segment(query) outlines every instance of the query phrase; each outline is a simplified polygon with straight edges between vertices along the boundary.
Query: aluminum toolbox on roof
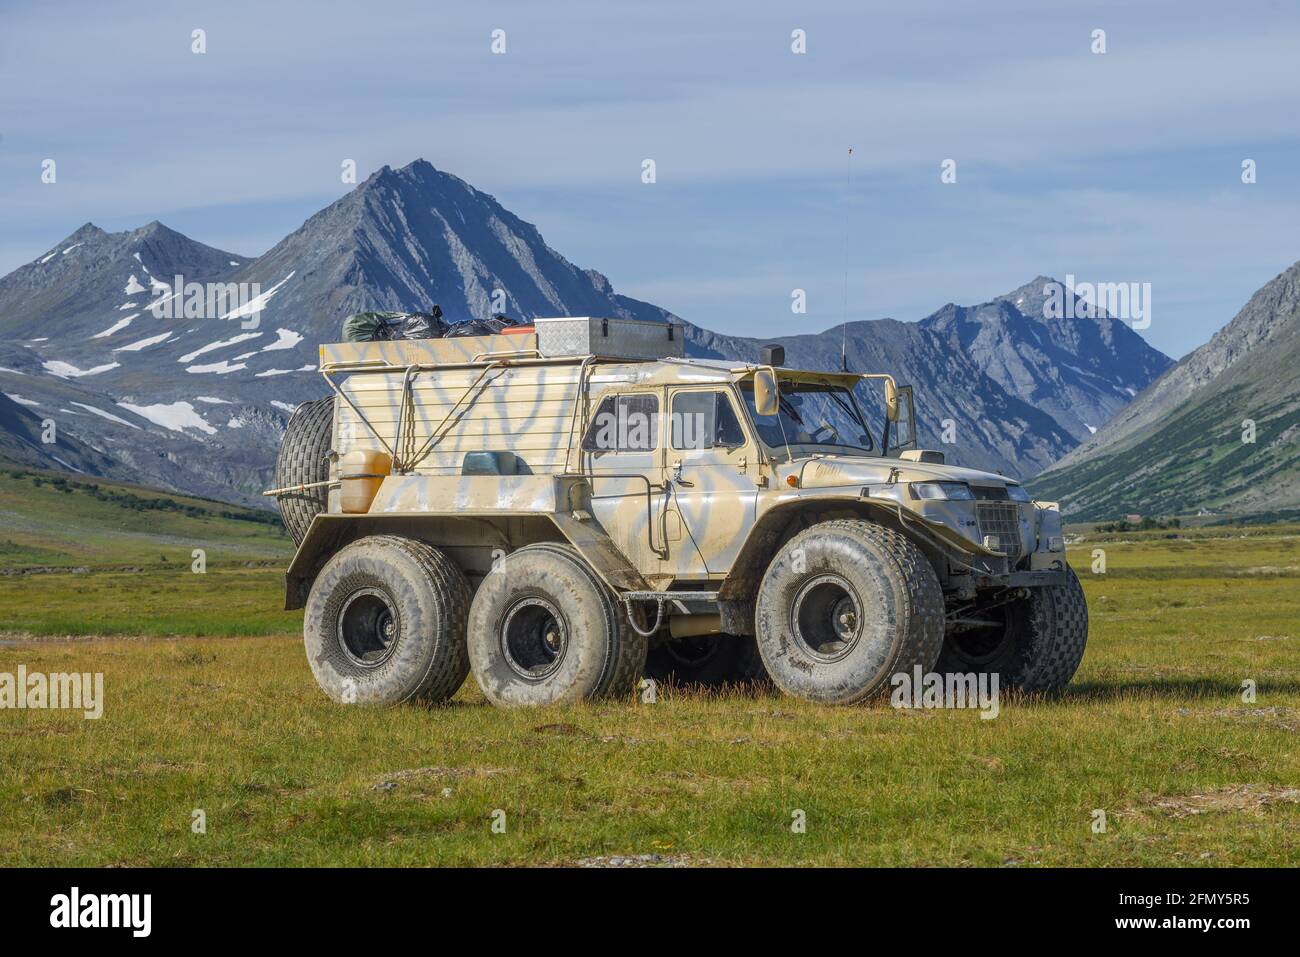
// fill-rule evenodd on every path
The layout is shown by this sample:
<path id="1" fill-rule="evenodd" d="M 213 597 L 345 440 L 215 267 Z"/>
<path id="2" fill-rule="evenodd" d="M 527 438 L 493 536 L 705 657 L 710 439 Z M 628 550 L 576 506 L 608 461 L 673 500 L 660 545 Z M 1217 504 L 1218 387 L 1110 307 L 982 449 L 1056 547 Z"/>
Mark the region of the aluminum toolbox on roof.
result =
<path id="1" fill-rule="evenodd" d="M 685 357 L 683 326 L 678 323 L 662 323 L 631 319 L 587 317 L 536 318 L 535 324 L 538 352 L 545 357 L 596 355 L 603 358 L 652 360 Z"/>

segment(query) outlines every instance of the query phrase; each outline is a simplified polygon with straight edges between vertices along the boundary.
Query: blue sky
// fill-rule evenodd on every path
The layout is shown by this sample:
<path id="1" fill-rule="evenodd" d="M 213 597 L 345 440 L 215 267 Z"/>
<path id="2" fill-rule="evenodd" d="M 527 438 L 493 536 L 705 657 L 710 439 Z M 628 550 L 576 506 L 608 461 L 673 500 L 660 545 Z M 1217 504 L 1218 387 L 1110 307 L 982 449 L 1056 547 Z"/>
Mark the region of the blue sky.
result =
<path id="1" fill-rule="evenodd" d="M 158 219 L 194 238 L 245 256 L 260 254 L 345 190 L 339 163 L 355 158 L 362 174 L 422 157 L 494 195 L 575 264 L 605 272 L 617 288 L 719 331 L 762 335 L 818 331 L 842 320 L 848 267 L 848 317 L 918 319 L 949 301 L 975 304 L 1042 274 L 1152 283 L 1152 323 L 1143 335 L 1175 358 L 1207 340 L 1261 285 L 1300 258 L 1300 8 L 1285 2 L 1017 2 L 632 3 L 224 2 L 41 3 L 6 0 L 0 10 L 0 274 L 33 260 L 86 220 L 115 231 Z M 807 290 L 808 314 L 790 314 L 794 288 Z M 58 161 L 58 183 L 39 182 L 44 158 Z M 191 53 L 191 30 L 206 30 L 207 54 Z M 940 163 L 957 161 L 957 183 L 940 183 Z M 1241 183 L 1241 162 L 1257 162 L 1258 183 Z M 506 54 L 491 54 L 492 30 L 505 30 Z M 807 31 L 807 53 L 790 51 L 795 28 Z M 1106 30 L 1106 54 L 1090 52 L 1094 29 Z M 645 158 L 657 163 L 657 183 L 640 182 Z M 847 147 L 854 147 L 851 186 L 845 182 Z"/>

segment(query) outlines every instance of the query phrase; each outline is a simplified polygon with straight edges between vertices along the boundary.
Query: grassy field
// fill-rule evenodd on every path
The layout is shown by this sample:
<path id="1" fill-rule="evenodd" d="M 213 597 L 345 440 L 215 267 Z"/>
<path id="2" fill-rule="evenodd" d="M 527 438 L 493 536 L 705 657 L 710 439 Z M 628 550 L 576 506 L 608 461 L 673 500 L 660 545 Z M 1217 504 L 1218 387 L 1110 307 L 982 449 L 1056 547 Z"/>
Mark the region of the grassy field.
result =
<path id="1" fill-rule="evenodd" d="M 0 469 L 0 619 L 0 630 L 21 635 L 168 635 L 223 636 L 283 633 L 287 628 L 280 577 L 270 567 L 283 568 L 292 552 L 292 542 L 278 524 L 269 524 L 270 515 L 217 502 L 172 495 L 137 486 L 28 470 Z M 203 551 L 203 574 L 195 573 L 194 550 Z"/>
<path id="2" fill-rule="evenodd" d="M 287 559 L 292 554 L 292 543 L 272 514 L 209 500 L 169 494 L 155 490 L 101 479 L 0 467 L 0 568 L 95 566 L 99 568 L 144 566 L 149 569 L 190 568 L 193 549 L 204 548 L 208 563 Z"/>
<path id="3" fill-rule="evenodd" d="M 1300 558 L 1300 528 L 1265 526 L 1099 536 L 1087 533 L 1070 551 L 1087 591 L 1093 622 L 1089 651 L 1071 692 L 1058 701 L 1004 701 L 1000 717 L 986 722 L 974 711 L 900 711 L 884 705 L 835 710 L 773 695 L 706 696 L 668 692 L 653 704 L 623 701 L 546 711 L 504 712 L 486 707 L 471 679 L 450 706 L 369 711 L 335 706 L 316 690 L 300 645 L 298 614 L 279 612 L 279 569 L 210 562 L 204 577 L 171 560 L 134 572 L 55 573 L 0 579 L 0 611 L 11 632 L 0 644 L 0 671 L 103 671 L 107 702 L 101 720 L 54 711 L 0 711 L 0 863 L 13 865 L 534 864 L 561 863 L 977 865 L 1283 865 L 1300 859 Z M 1094 548 L 1105 549 L 1106 575 L 1090 574 Z M 195 809 L 205 812 L 206 834 L 190 829 Z M 1240 685 L 1250 678 L 1258 700 L 1243 703 Z M 1106 833 L 1093 833 L 1095 810 L 1106 811 Z M 795 810 L 804 812 L 805 833 L 791 831 Z M 496 810 L 504 812 L 504 834 L 491 829 Z"/>

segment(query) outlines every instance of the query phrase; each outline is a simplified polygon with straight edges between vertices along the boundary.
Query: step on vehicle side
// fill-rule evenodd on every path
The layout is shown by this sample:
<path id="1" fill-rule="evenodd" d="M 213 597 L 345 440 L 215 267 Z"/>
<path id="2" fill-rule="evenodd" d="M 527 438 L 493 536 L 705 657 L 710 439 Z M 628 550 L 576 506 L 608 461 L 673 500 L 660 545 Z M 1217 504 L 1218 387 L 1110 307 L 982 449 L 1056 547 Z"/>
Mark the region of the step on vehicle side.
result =
<path id="1" fill-rule="evenodd" d="M 312 671 L 327 695 L 346 703 L 438 702 L 453 696 L 470 670 L 488 701 L 507 707 L 630 695 L 642 677 L 704 687 L 774 685 L 791 695 L 844 705 L 886 694 L 896 674 L 933 671 L 998 673 L 1002 686 L 1037 693 L 1060 691 L 1077 671 L 1087 638 L 1087 610 L 1078 581 L 1066 562 L 1059 510 L 999 475 L 946 465 L 942 453 L 916 449 L 912 391 L 886 375 L 785 369 L 781 347 L 768 347 L 758 363 L 685 359 L 681 325 L 567 316 L 497 336 L 322 345 L 320 370 L 335 393 L 295 415 L 286 434 L 276 494 L 300 544 L 286 576 L 286 608 L 305 608 L 305 640 Z"/>

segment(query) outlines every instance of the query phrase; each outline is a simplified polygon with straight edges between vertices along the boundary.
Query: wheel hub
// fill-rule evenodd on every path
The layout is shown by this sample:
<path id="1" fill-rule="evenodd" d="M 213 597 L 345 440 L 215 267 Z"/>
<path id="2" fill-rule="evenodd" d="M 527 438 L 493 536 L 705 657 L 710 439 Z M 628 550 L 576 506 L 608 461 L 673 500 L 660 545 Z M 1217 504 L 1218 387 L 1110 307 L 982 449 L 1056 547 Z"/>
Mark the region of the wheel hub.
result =
<path id="1" fill-rule="evenodd" d="M 532 596 L 521 600 L 512 605 L 503 618 L 500 631 L 502 652 L 509 667 L 521 677 L 534 681 L 542 680 L 558 670 L 568 648 L 568 630 L 564 618 L 555 605 L 541 596 Z"/>
<path id="2" fill-rule="evenodd" d="M 352 593 L 340 608 L 337 624 L 340 645 L 345 655 L 356 665 L 367 668 L 377 667 L 389 658 L 395 649 L 398 630 L 397 616 L 388 595 L 379 588 L 363 588 Z"/>
<path id="3" fill-rule="evenodd" d="M 862 628 L 861 602 L 852 585 L 844 578 L 835 574 L 824 574 L 810 579 L 803 584 L 796 595 L 792 611 L 792 629 L 796 638 L 814 658 L 824 661 L 836 661 L 848 655 L 860 639 Z"/>

